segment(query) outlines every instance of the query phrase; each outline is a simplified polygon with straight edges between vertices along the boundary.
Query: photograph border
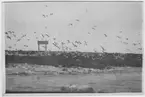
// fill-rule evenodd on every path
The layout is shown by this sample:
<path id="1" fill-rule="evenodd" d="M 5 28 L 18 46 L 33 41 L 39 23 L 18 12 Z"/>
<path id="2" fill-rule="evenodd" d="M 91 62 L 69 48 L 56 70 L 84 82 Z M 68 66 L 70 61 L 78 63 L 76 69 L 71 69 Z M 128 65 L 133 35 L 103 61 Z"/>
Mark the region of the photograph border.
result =
<path id="1" fill-rule="evenodd" d="M 118 0 L 102 0 L 104 1 L 96 0 L 90 0 L 92 1 L 86 0 L 87 1 L 81 0 L 58 0 L 50 1 L 52 0 L 42 1 L 37 0 L 33 1 L 29 1 L 25 0 L 27 1 L 15 0 L 17 1 L 9 0 L 2 0 L 1 3 L 2 8 L 1 11 L 1 32 L 3 33 L 0 33 L 1 37 L 1 56 L 0 61 L 1 59 L 1 67 L 2 67 L 1 69 L 2 73 L 1 71 L 2 87 L 2 95 L 5 96 L 31 96 L 29 97 L 34 96 L 87 96 L 85 95 L 90 96 L 100 96 L 98 95 L 105 96 L 122 96 L 127 95 L 127 97 L 130 95 L 131 96 L 135 95 L 136 96 L 138 95 L 143 96 L 144 94 L 144 66 L 143 66 L 142 71 L 142 93 L 105 93 L 101 94 L 97 93 L 53 93 L 55 94 L 51 93 L 35 93 L 31 94 L 27 93 L 16 94 L 12 93 L 14 94 L 9 94 L 5 93 L 6 82 L 5 79 L 6 81 L 5 77 L 6 79 L 5 71 L 6 73 L 5 68 L 5 40 L 4 35 L 6 35 L 2 32 L 4 32 L 5 19 L 4 14 L 4 7 L 2 3 L 11 3 L 15 2 L 13 3 L 20 2 L 143 2 L 143 8 L 144 6 L 144 2 L 139 0 L 120 0 L 122 1 Z M 143 52 L 142 50 L 143 54 L 143 65 L 144 65 L 144 44 L 145 46 L 144 37 L 145 39 L 144 34 L 144 24 L 143 22 L 142 29 L 142 36 Z M 143 21 L 144 19 L 144 11 L 143 13 Z"/>

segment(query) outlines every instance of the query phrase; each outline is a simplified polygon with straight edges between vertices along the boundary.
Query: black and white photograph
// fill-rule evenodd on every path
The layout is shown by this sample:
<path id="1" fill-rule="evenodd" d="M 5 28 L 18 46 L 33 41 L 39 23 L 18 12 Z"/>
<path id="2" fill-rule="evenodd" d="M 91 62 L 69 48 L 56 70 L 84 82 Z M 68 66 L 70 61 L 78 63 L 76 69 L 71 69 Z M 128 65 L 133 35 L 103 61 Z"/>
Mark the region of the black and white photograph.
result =
<path id="1" fill-rule="evenodd" d="M 5 63 L 1 64 L 5 68 L 4 78 L 5 76 L 5 86 L 4 90 L 6 94 L 18 94 L 27 93 L 31 94 L 37 93 L 41 94 L 64 93 L 68 94 L 71 93 L 94 93 L 98 94 L 115 93 L 143 93 L 142 87 L 143 55 L 143 2 L 141 1 L 129 1 L 127 2 L 123 1 L 119 2 L 115 1 L 111 2 L 107 1 L 102 2 L 100 1 L 30 1 L 2 1 L 3 27 L 3 39 Z"/>

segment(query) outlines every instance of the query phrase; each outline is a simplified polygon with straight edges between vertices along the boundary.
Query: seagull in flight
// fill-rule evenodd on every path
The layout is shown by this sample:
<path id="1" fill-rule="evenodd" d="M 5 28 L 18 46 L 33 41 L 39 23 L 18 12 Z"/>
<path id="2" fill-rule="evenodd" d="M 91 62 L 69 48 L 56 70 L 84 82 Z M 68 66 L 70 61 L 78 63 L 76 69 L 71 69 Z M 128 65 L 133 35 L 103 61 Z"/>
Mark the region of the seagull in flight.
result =
<path id="1" fill-rule="evenodd" d="M 88 42 L 84 41 L 85 45 L 87 45 L 87 43 Z"/>
<path id="2" fill-rule="evenodd" d="M 53 38 L 53 40 L 56 40 L 56 38 Z"/>
<path id="3" fill-rule="evenodd" d="M 73 46 L 76 47 L 78 46 L 76 45 L 75 45 L 72 41 Z"/>
<path id="4" fill-rule="evenodd" d="M 45 14 L 41 15 L 45 18 L 49 16 L 47 15 L 43 15 Z"/>
<path id="5" fill-rule="evenodd" d="M 120 38 L 122 37 L 118 36 L 116 37 Z"/>
<path id="6" fill-rule="evenodd" d="M 53 15 L 53 13 L 50 13 L 50 15 Z"/>
<path id="7" fill-rule="evenodd" d="M 15 36 L 17 35 L 13 34 L 14 37 L 17 37 Z"/>
<path id="8" fill-rule="evenodd" d="M 127 51 L 132 52 L 130 49 L 126 49 Z"/>
<path id="9" fill-rule="evenodd" d="M 96 25 L 93 27 L 98 27 Z"/>
<path id="10" fill-rule="evenodd" d="M 78 41 L 75 41 L 75 43 L 78 43 Z"/>
<path id="11" fill-rule="evenodd" d="M 45 35 L 41 34 L 43 38 L 45 37 L 43 36 Z"/>
<path id="12" fill-rule="evenodd" d="M 23 45 L 26 47 L 28 47 L 28 45 Z"/>
<path id="13" fill-rule="evenodd" d="M 78 42 L 79 44 L 83 44 L 79 41 Z"/>
<path id="14" fill-rule="evenodd" d="M 11 41 L 11 37 L 9 36 L 6 37 L 9 38 Z"/>
<path id="15" fill-rule="evenodd" d="M 125 44 L 129 44 L 127 42 L 123 42 Z"/>
<path id="16" fill-rule="evenodd" d="M 53 43 L 54 46 L 60 49 L 57 45 L 56 43 Z"/>
<path id="17" fill-rule="evenodd" d="M 69 42 L 71 41 L 67 40 L 68 43 L 71 43 Z"/>
<path id="18" fill-rule="evenodd" d="M 73 26 L 72 22 L 71 24 L 70 22 L 69 26 Z"/>
<path id="19" fill-rule="evenodd" d="M 133 43 L 134 46 L 138 44 Z"/>
<path id="20" fill-rule="evenodd" d="M 108 35 L 104 34 L 105 37 L 108 37 L 106 36 Z"/>
<path id="21" fill-rule="evenodd" d="M 92 29 L 95 30 L 94 26 Z"/>
<path id="22" fill-rule="evenodd" d="M 8 34 L 8 32 L 5 32 L 5 34 Z"/>
<path id="23" fill-rule="evenodd" d="M 137 48 L 140 50 L 142 50 L 142 48 Z"/>
<path id="24" fill-rule="evenodd" d="M 77 19 L 75 20 L 79 22 L 79 20 Z"/>
<path id="25" fill-rule="evenodd" d="M 22 38 L 26 36 L 26 35 L 26 34 L 21 37 Z"/>
<path id="26" fill-rule="evenodd" d="M 44 34 L 48 37 L 51 37 L 47 34 Z"/>
<path id="27" fill-rule="evenodd" d="M 103 48 L 100 44 L 100 48 L 101 46 L 103 53 L 105 51 L 104 46 Z"/>
<path id="28" fill-rule="evenodd" d="M 22 39 L 17 39 L 17 42 L 21 40 Z"/>
<path id="29" fill-rule="evenodd" d="M 42 16 L 45 18 L 46 16 L 43 14 Z"/>
<path id="30" fill-rule="evenodd" d="M 60 43 L 63 45 L 66 43 L 62 42 Z"/>
<path id="31" fill-rule="evenodd" d="M 8 48 L 12 48 L 10 45 Z"/>

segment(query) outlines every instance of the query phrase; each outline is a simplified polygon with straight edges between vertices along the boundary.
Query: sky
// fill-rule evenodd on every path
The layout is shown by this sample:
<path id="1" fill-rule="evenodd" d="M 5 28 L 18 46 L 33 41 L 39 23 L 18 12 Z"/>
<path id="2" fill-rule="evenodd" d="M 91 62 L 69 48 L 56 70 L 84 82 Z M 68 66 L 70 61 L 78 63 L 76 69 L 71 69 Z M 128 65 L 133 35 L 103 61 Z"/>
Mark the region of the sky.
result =
<path id="1" fill-rule="evenodd" d="M 5 20 L 4 24 L 5 32 L 13 31 L 16 36 L 15 37 L 11 34 L 5 35 L 6 49 L 13 50 L 38 50 L 37 41 L 47 41 L 49 42 L 48 46 L 48 50 L 58 51 L 65 50 L 61 48 L 67 47 L 71 49 L 65 49 L 68 51 L 76 51 L 90 52 L 94 51 L 101 52 L 103 51 L 102 46 L 105 50 L 105 52 L 109 52 L 132 53 L 142 53 L 142 50 L 138 48 L 142 48 L 142 30 L 143 16 L 142 18 L 143 13 L 142 2 L 28 2 L 18 2 L 16 3 L 4 3 L 4 14 Z M 54 42 L 58 43 L 60 49 L 53 45 Z M 75 41 L 80 41 L 82 44 L 75 43 Z M 75 48 L 72 42 L 77 46 Z M 42 45 L 41 47 L 42 51 L 44 49 Z M 7 36 L 11 36 L 10 40 Z M 46 34 L 50 36 L 48 38 Z M 18 40 L 21 38 L 20 42 Z M 88 44 L 85 44 L 85 40 L 86 42 Z M 63 42 L 65 44 L 60 44 Z M 25 35 L 25 37 L 21 36 Z"/>

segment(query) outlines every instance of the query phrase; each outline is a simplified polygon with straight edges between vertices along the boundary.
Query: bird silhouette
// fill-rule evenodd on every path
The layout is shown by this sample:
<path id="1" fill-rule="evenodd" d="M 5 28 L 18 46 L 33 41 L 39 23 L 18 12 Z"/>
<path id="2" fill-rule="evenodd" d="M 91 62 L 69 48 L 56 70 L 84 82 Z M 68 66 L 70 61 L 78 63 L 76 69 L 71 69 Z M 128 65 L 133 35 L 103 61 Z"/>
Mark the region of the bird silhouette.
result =
<path id="1" fill-rule="evenodd" d="M 83 44 L 79 41 L 78 42 L 79 44 Z"/>
<path id="2" fill-rule="evenodd" d="M 66 50 L 68 50 L 68 47 L 65 47 Z"/>
<path id="3" fill-rule="evenodd" d="M 11 33 L 11 31 L 6 31 L 9 33 Z"/>
<path id="4" fill-rule="evenodd" d="M 75 43 L 78 43 L 76 40 Z"/>
<path id="5" fill-rule="evenodd" d="M 134 43 L 132 44 L 135 46 L 138 44 Z"/>
<path id="6" fill-rule="evenodd" d="M 142 48 L 137 48 L 140 50 L 142 50 Z"/>
<path id="7" fill-rule="evenodd" d="M 28 47 L 28 45 L 23 45 L 26 47 Z"/>
<path id="8" fill-rule="evenodd" d="M 125 39 L 128 40 L 128 38 Z"/>
<path id="9" fill-rule="evenodd" d="M 48 5 L 45 5 L 45 7 L 48 7 Z"/>
<path id="10" fill-rule="evenodd" d="M 73 26 L 72 22 L 71 24 L 70 22 L 69 26 Z"/>
<path id="11" fill-rule="evenodd" d="M 127 42 L 123 42 L 125 44 L 129 44 Z"/>
<path id="12" fill-rule="evenodd" d="M 10 45 L 8 48 L 12 48 Z"/>
<path id="13" fill-rule="evenodd" d="M 9 36 L 6 37 L 9 38 L 11 41 L 11 37 Z"/>
<path id="14" fill-rule="evenodd" d="M 117 38 L 122 38 L 119 36 L 117 36 Z"/>
<path id="15" fill-rule="evenodd" d="M 43 38 L 45 37 L 43 36 L 45 35 L 41 34 Z"/>
<path id="16" fill-rule="evenodd" d="M 104 47 L 100 45 L 100 48 L 101 46 L 103 53 L 105 50 L 105 48 Z"/>
<path id="17" fill-rule="evenodd" d="M 53 15 L 53 13 L 50 13 L 50 15 Z"/>
<path id="18" fill-rule="evenodd" d="M 77 19 L 75 20 L 79 22 L 79 20 Z"/>
<path id="19" fill-rule="evenodd" d="M 55 43 L 52 44 L 59 49 L 61 48 L 59 47 L 57 47 L 59 46 Z"/>
<path id="20" fill-rule="evenodd" d="M 46 16 L 43 14 L 42 16 L 45 18 Z"/>
<path id="21" fill-rule="evenodd" d="M 48 37 L 51 37 L 47 34 L 44 34 Z"/>
<path id="22" fill-rule="evenodd" d="M 5 34 L 8 34 L 8 32 L 5 32 Z"/>
<path id="23" fill-rule="evenodd" d="M 15 36 L 17 35 L 13 34 L 14 37 L 17 37 Z"/>
<path id="24" fill-rule="evenodd" d="M 87 45 L 87 43 L 88 42 L 84 41 L 85 45 Z"/>
<path id="25" fill-rule="evenodd" d="M 104 34 L 105 37 L 108 37 L 106 36 L 108 35 Z"/>
<path id="26" fill-rule="evenodd" d="M 98 27 L 96 25 L 93 27 Z"/>
<path id="27" fill-rule="evenodd" d="M 45 18 L 49 17 L 47 16 L 49 15 L 43 15 L 45 14 L 41 15 Z"/>
<path id="28" fill-rule="evenodd" d="M 22 39 L 17 39 L 17 42 L 21 40 Z"/>
<path id="29" fill-rule="evenodd" d="M 68 43 L 71 43 L 69 42 L 71 41 L 67 40 Z"/>
<path id="30" fill-rule="evenodd" d="M 34 33 L 36 33 L 35 31 Z"/>
<path id="31" fill-rule="evenodd" d="M 23 34 L 21 38 L 25 37 L 27 35 L 25 34 L 24 36 Z"/>
<path id="32" fill-rule="evenodd" d="M 75 47 L 77 47 L 77 45 L 75 45 L 72 41 L 72 45 Z"/>
<path id="33" fill-rule="evenodd" d="M 92 29 L 95 30 L 94 26 Z"/>
<path id="34" fill-rule="evenodd" d="M 96 54 L 97 52 L 97 50 L 95 48 L 93 49 Z"/>
<path id="35" fill-rule="evenodd" d="M 63 45 L 66 43 L 62 42 L 60 43 Z"/>
<path id="36" fill-rule="evenodd" d="M 130 49 L 125 49 L 130 52 L 132 51 Z"/>

